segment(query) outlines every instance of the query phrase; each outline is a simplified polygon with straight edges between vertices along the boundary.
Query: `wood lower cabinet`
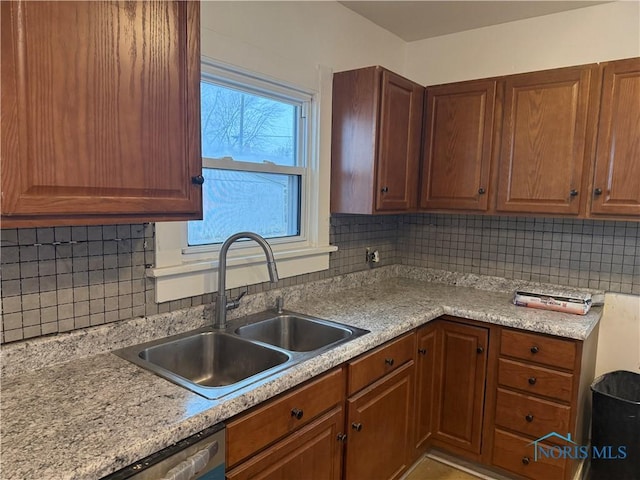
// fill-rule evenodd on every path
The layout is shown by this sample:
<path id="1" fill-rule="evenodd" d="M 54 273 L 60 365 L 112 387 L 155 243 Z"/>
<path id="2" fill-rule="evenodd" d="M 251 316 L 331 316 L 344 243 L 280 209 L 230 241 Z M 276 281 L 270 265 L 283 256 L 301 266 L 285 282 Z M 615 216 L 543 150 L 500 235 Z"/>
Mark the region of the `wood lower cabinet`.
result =
<path id="1" fill-rule="evenodd" d="M 332 155 L 331 182 L 331 213 L 365 214 L 402 212 L 415 209 L 417 202 L 418 176 L 422 123 L 423 87 L 381 67 L 371 67 L 334 74 L 333 85 Z"/>
<path id="2" fill-rule="evenodd" d="M 421 180 L 420 209 L 469 210 L 486 211 L 488 207 L 490 172 L 496 87 L 496 80 L 481 80 L 430 87 L 426 89 L 423 153 Z"/>
<path id="3" fill-rule="evenodd" d="M 77 1 L 61 2 L 1 1 L 1 67 L 2 227 L 119 223 L 202 218 L 201 186 L 191 178 L 201 175 L 200 129 L 200 37 L 199 2 L 168 1 L 164 2 L 141 1 L 137 2 Z"/>
<path id="4" fill-rule="evenodd" d="M 597 146 L 590 211 L 594 216 L 607 215 L 611 216 L 626 215 L 640 217 L 640 57 L 612 62 L 605 64 L 598 130 Z"/>
<path id="5" fill-rule="evenodd" d="M 417 330 L 416 335 L 417 350 L 416 363 L 415 413 L 414 456 L 416 458 L 426 451 L 429 445 L 428 443 L 432 435 L 435 393 L 437 388 L 436 381 L 436 367 L 437 351 L 436 346 L 438 322 L 431 322 Z"/>
<path id="6" fill-rule="evenodd" d="M 413 359 L 347 400 L 347 411 L 348 436 L 345 463 L 345 480 L 373 479 L 398 479 L 410 465 L 412 458 L 410 454 L 412 430 L 413 406 L 413 387 L 414 363 Z"/>
<path id="7" fill-rule="evenodd" d="M 433 444 L 453 447 L 458 451 L 479 455 L 481 450 L 486 371 L 489 342 L 489 329 L 481 327 L 457 322 L 448 319 L 438 321 L 436 371 L 436 395 L 434 404 L 433 431 Z"/>
<path id="8" fill-rule="evenodd" d="M 259 406 L 247 413 L 243 414 L 227 423 L 226 436 L 227 441 L 226 456 L 226 466 L 233 467 L 290 434 L 303 427 L 325 412 L 344 402 L 345 395 L 344 388 L 344 373 L 340 367 Z"/>
<path id="9" fill-rule="evenodd" d="M 302 477 L 306 480 L 340 480 L 342 471 L 342 455 L 343 443 L 340 436 L 344 426 L 344 416 L 342 406 L 338 406 L 276 444 L 229 471 L 226 475 L 229 480 L 267 479 L 274 480 L 288 480 Z"/>
<path id="10" fill-rule="evenodd" d="M 577 462 L 567 459 L 536 455 L 533 444 L 537 439 L 546 437 L 543 448 L 547 449 L 556 445 L 561 447 L 566 444 L 561 437 L 570 436 L 577 445 L 586 445 L 588 441 L 590 385 L 594 376 L 597 330 L 584 342 L 505 328 L 499 330 L 499 356 L 497 360 L 497 390 L 492 438 L 493 444 L 491 458 L 492 465 L 527 478 L 538 480 L 572 478 L 577 467 Z"/>
<path id="11" fill-rule="evenodd" d="M 587 135 L 595 120 L 594 102 L 589 100 L 598 67 L 590 65 L 580 67 L 566 68 L 504 77 L 504 102 L 502 118 L 501 143 L 499 152 L 496 211 L 501 212 L 564 214 L 578 215 L 580 209 L 581 198 L 586 194 L 582 191 L 584 167 L 589 154 Z"/>

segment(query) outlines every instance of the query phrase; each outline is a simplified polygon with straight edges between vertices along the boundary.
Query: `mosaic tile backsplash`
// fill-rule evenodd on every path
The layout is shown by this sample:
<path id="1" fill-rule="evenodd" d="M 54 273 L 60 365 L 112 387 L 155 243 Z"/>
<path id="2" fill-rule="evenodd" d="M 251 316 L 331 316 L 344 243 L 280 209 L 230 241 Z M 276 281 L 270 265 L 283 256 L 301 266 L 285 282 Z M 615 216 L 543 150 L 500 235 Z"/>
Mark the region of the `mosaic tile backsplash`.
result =
<path id="1" fill-rule="evenodd" d="M 637 223 L 460 215 L 415 214 L 383 216 L 336 215 L 331 218 L 330 242 L 340 248 L 330 256 L 330 268 L 326 271 L 282 279 L 274 286 L 267 282 L 247 287 L 250 293 L 299 284 L 371 268 L 365 261 L 365 247 L 379 250 L 380 262 L 374 266 L 402 264 L 600 289 L 615 292 L 640 294 L 640 230 Z M 1 230 L 2 343 L 66 331 L 213 302 L 213 293 L 160 304 L 155 303 L 154 280 L 145 277 L 145 268 L 154 263 L 154 224 L 135 224 L 131 225 L 13 229 Z M 237 297 L 241 289 L 234 289 L 229 294 Z"/>

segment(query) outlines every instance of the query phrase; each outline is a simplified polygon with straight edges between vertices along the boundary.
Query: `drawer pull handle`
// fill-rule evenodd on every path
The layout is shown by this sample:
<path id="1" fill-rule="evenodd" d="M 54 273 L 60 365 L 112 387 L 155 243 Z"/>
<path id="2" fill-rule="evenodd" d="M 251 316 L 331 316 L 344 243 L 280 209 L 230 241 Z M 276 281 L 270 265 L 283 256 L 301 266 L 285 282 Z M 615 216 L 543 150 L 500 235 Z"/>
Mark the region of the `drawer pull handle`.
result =
<path id="1" fill-rule="evenodd" d="M 530 458 L 528 457 L 523 457 L 522 459 L 522 463 L 525 465 L 529 465 L 530 461 Z"/>
<path id="2" fill-rule="evenodd" d="M 537 346 L 533 346 L 530 348 L 530 352 L 533 354 L 535 354 L 539 352 L 539 347 Z"/>
<path id="3" fill-rule="evenodd" d="M 387 189 L 389 188 L 385 186 L 381 188 L 381 192 L 383 193 L 387 193 L 389 189 Z"/>
<path id="4" fill-rule="evenodd" d="M 337 440 L 344 443 L 346 441 L 347 437 L 348 436 L 344 433 L 339 433 L 337 436 Z"/>
<path id="5" fill-rule="evenodd" d="M 353 429 L 359 432 L 360 431 L 362 430 L 362 424 L 360 423 L 352 423 L 352 429 Z"/>
<path id="6" fill-rule="evenodd" d="M 527 414 L 525 417 L 526 421 L 529 422 L 529 423 L 533 421 L 534 417 L 532 414 Z"/>
<path id="7" fill-rule="evenodd" d="M 480 347 L 477 347 L 477 352 L 478 354 L 482 354 L 484 352 L 484 348 L 482 346 L 478 346 Z"/>
<path id="8" fill-rule="evenodd" d="M 390 366 L 393 366 L 394 362 L 394 359 L 392 358 L 386 358 L 385 361 L 386 364 Z"/>
<path id="9" fill-rule="evenodd" d="M 302 419 L 303 415 L 303 411 L 302 409 L 294 408 L 291 412 L 291 416 L 294 417 L 299 420 Z"/>
<path id="10" fill-rule="evenodd" d="M 422 355 L 426 355 L 427 351 L 427 349 L 418 349 L 418 353 Z"/>
<path id="11" fill-rule="evenodd" d="M 531 377 L 528 379 L 528 383 L 531 385 L 535 385 L 537 380 L 536 379 L 535 377 Z"/>

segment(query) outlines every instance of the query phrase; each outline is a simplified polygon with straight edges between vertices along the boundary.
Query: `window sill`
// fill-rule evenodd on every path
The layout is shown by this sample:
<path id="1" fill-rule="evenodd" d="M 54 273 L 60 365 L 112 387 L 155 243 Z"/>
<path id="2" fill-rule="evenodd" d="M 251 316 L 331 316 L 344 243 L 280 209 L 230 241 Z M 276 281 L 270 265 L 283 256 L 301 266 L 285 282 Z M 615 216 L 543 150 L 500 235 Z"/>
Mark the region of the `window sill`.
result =
<path id="1" fill-rule="evenodd" d="M 146 272 L 147 276 L 156 279 L 156 296 L 155 301 L 159 303 L 217 291 L 217 283 L 218 261 L 201 261 L 179 265 L 154 268 L 149 268 Z M 330 252 L 336 251 L 338 247 L 329 245 L 322 247 L 306 247 L 274 251 L 280 279 L 328 269 Z M 260 253 L 233 257 L 231 252 L 227 260 L 227 274 L 226 285 L 227 289 L 247 285 L 261 283 L 269 280 L 264 254 Z"/>

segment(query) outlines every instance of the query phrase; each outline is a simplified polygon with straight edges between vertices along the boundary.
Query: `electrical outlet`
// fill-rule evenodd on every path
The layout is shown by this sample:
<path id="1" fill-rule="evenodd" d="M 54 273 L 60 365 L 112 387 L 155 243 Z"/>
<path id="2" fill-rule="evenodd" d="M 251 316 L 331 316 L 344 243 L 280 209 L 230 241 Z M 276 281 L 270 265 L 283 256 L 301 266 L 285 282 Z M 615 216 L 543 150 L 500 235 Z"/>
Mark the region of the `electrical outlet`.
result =
<path id="1" fill-rule="evenodd" d="M 372 251 L 371 247 L 367 247 L 366 250 L 366 263 L 370 264 L 371 263 L 378 263 L 380 259 L 379 258 L 379 253 L 376 249 Z"/>

